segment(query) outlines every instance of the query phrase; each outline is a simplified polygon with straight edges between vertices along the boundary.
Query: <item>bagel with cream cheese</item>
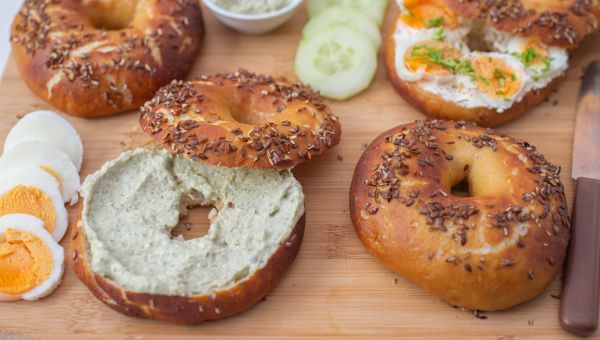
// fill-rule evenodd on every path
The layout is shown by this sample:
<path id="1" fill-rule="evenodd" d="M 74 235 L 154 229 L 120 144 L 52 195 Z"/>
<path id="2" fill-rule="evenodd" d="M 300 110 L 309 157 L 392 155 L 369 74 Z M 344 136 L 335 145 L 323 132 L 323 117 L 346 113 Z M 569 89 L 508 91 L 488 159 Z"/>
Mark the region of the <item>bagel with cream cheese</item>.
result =
<path id="1" fill-rule="evenodd" d="M 79 217 L 72 227 L 68 258 L 76 274 L 97 298 L 113 309 L 129 316 L 151 318 L 179 324 L 192 324 L 207 320 L 221 319 L 244 311 L 259 301 L 277 284 L 298 253 L 304 230 L 304 196 L 300 185 L 290 172 L 266 169 L 228 168 L 199 163 L 163 150 L 140 148 L 123 154 L 117 159 L 109 162 L 85 180 L 81 192 L 83 200 Z M 197 205 L 213 205 L 217 211 L 210 214 L 211 224 L 207 236 L 186 240 L 181 237 L 171 237 L 170 232 L 177 225 L 180 214 L 185 214 L 187 209 Z"/>
<path id="2" fill-rule="evenodd" d="M 190 0 L 150 0 L 128 1 L 104 0 L 26 0 L 13 21 L 11 29 L 11 41 L 16 63 L 25 81 L 33 92 L 59 109 L 73 115 L 85 117 L 105 116 L 137 108 L 148 99 L 162 86 L 174 79 L 183 77 L 192 64 L 200 45 L 204 30 L 199 2 Z"/>
<path id="3" fill-rule="evenodd" d="M 385 59 L 389 77 L 395 89 L 411 104 L 427 115 L 436 118 L 471 121 L 486 126 L 493 126 L 510 120 L 522 114 L 541 102 L 556 88 L 568 67 L 569 55 L 568 49 L 575 48 L 585 36 L 598 30 L 598 17 L 594 14 L 600 10 L 596 0 L 547 1 L 543 2 L 514 0 L 503 1 L 399 0 L 396 6 L 392 6 L 393 17 L 387 30 L 385 40 Z"/>
<path id="4" fill-rule="evenodd" d="M 173 152 L 184 155 L 195 161 L 230 167 L 241 167 L 290 169 L 338 144 L 341 137 L 341 127 L 338 119 L 323 102 L 319 94 L 300 84 L 253 73 L 242 69 L 233 73 L 222 73 L 212 76 L 201 76 L 190 82 L 175 81 L 159 90 L 156 96 L 141 107 L 140 125 L 154 140 Z"/>
<path id="5" fill-rule="evenodd" d="M 369 251 L 391 270 L 413 281 L 431 293 L 452 305 L 475 310 L 492 311 L 506 309 L 526 301 L 540 294 L 560 272 L 570 236 L 570 227 L 564 190 L 559 178 L 560 168 L 550 163 L 528 143 L 497 134 L 469 123 L 432 120 L 412 123 L 393 128 L 375 139 L 365 151 L 357 164 L 350 191 L 350 213 L 358 236 Z M 468 183 L 468 193 L 453 189 L 464 180 Z"/>

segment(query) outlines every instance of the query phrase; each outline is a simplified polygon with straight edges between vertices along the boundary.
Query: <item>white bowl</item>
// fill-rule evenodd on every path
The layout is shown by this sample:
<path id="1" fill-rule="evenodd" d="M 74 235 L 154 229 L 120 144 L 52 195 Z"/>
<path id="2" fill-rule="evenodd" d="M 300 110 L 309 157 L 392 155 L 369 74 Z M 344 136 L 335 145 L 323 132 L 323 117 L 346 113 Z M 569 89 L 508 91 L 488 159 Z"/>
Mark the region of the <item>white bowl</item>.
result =
<path id="1" fill-rule="evenodd" d="M 292 0 L 289 5 L 276 11 L 263 14 L 242 14 L 230 12 L 216 5 L 210 0 L 202 0 L 205 6 L 224 24 L 240 32 L 248 34 L 263 34 L 273 30 L 289 20 L 296 11 L 303 0 Z"/>

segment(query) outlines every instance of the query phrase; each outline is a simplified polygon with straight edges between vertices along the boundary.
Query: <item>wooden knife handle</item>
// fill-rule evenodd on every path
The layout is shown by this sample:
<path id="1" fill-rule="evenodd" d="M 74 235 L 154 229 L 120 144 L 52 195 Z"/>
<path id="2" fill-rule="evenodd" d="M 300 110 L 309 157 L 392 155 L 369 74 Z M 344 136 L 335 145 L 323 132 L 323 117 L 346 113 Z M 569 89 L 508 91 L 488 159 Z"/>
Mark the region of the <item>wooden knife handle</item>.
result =
<path id="1" fill-rule="evenodd" d="M 585 336 L 591 335 L 596 330 L 598 323 L 598 313 L 600 278 L 600 181 L 580 177 L 577 181 L 575 204 L 573 211 L 572 233 L 566 265 L 559 317 L 561 326 L 566 330 L 576 335 Z"/>

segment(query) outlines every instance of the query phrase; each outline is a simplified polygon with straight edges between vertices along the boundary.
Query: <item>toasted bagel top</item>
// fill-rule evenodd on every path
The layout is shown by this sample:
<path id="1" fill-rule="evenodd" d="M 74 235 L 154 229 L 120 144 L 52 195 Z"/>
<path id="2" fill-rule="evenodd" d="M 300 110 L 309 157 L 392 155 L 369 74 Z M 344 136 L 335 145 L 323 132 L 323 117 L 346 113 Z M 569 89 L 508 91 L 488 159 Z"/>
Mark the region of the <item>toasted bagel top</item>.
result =
<path id="1" fill-rule="evenodd" d="M 541 42 L 550 46 L 566 48 L 575 48 L 585 36 L 598 31 L 600 14 L 600 2 L 595 0 L 455 0 L 446 0 L 446 2 L 454 11 L 472 19 L 480 18 L 486 20 L 495 28 L 504 32 L 537 38 Z"/>
<path id="2" fill-rule="evenodd" d="M 141 108 L 140 124 L 143 130 L 169 150 L 199 162 L 230 167 L 243 167 L 289 169 L 337 144 L 340 140 L 341 128 L 338 119 L 322 101 L 319 94 L 300 84 L 240 70 L 234 73 L 222 73 L 212 76 L 201 76 L 190 82 L 175 81 L 159 90 L 156 96 Z"/>

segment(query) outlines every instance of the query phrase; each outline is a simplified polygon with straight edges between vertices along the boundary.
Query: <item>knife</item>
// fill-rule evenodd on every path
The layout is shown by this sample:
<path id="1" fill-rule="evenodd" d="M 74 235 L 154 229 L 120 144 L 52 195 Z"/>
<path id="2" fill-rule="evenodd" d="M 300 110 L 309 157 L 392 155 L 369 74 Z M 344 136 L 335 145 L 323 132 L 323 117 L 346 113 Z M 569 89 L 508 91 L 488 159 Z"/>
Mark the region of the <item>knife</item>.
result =
<path id="1" fill-rule="evenodd" d="M 596 330 L 598 323 L 598 313 L 600 274 L 600 59 L 589 65 L 585 71 L 579 95 L 574 138 L 574 145 L 572 171 L 572 177 L 577 181 L 571 233 L 571 240 L 567 257 L 559 316 L 560 324 L 565 330 L 580 336 L 589 336 Z"/>

